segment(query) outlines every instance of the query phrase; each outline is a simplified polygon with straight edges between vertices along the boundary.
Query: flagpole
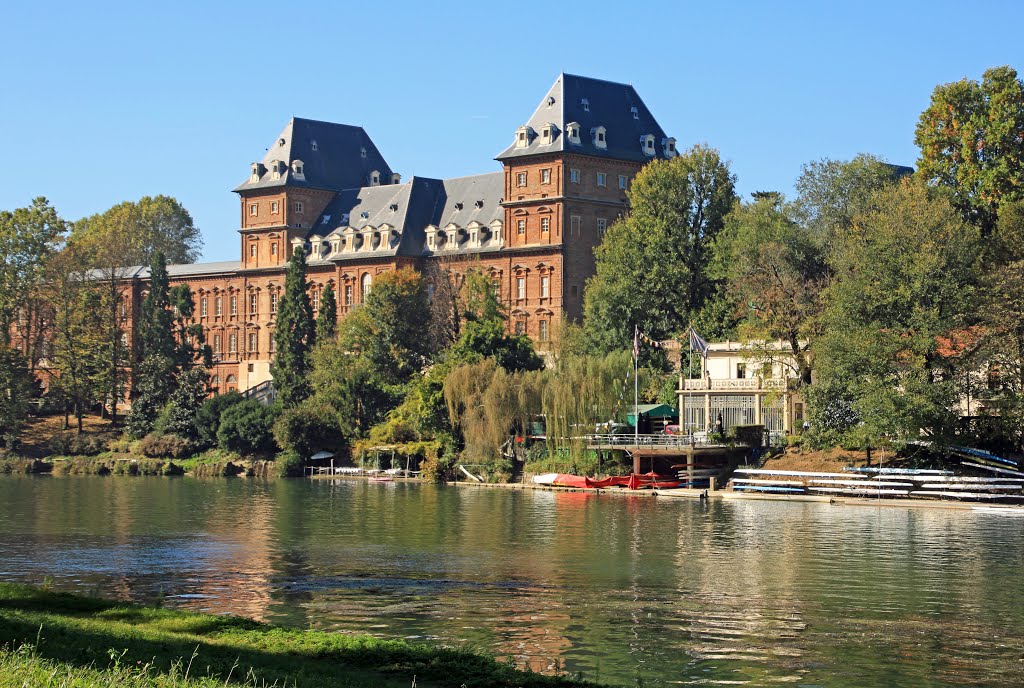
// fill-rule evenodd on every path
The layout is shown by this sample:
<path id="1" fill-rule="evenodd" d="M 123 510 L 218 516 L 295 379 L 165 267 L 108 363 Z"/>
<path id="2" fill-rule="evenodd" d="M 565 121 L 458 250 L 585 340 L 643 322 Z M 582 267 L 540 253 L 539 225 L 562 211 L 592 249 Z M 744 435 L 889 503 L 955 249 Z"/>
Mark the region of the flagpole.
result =
<path id="1" fill-rule="evenodd" d="M 635 325 L 634 350 L 634 431 L 635 445 L 639 446 L 639 424 L 638 401 L 638 370 L 639 348 L 639 330 L 638 325 Z"/>

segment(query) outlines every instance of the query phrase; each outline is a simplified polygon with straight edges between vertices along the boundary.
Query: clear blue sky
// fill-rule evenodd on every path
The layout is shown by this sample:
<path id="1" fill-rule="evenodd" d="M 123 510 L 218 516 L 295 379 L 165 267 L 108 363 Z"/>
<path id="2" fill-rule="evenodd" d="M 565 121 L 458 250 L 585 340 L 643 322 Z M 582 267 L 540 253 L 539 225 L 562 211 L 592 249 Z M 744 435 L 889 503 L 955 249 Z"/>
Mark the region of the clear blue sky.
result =
<path id="1" fill-rule="evenodd" d="M 14 208 L 44 194 L 69 220 L 100 211 L 120 201 L 161 193 L 176 197 L 191 211 L 205 238 L 204 260 L 237 259 L 238 200 L 231 192 L 292 115 L 363 125 L 394 169 L 408 176 L 455 176 L 498 170 L 492 157 L 511 142 L 514 129 L 526 120 L 560 71 L 632 83 L 680 148 L 707 141 L 730 159 L 742 193 L 772 189 L 789 193 L 803 163 L 825 157 L 846 159 L 862 151 L 902 164 L 914 164 L 913 129 L 936 84 L 980 76 L 986 67 L 1009 64 L 1024 72 L 1023 4 L 1016 2 L 673 2 L 454 3 L 450 2 L 254 2 L 8 3 L 0 12 L 0 130 L 5 134 L 0 208 Z"/>

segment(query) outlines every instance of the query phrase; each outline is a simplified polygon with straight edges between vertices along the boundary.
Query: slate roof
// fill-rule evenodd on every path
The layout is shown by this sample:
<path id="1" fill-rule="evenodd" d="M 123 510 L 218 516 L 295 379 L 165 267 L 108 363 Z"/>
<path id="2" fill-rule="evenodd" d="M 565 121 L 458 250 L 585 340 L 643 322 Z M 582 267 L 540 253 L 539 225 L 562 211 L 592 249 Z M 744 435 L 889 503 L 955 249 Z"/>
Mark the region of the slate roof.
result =
<path id="1" fill-rule="evenodd" d="M 249 190 L 285 186 L 325 189 L 337 191 L 368 185 L 371 171 L 381 172 L 382 183 L 390 182 L 392 171 L 371 139 L 361 127 L 293 117 L 271 145 L 262 160 L 265 172 L 256 183 L 249 178 L 233 190 L 237 192 Z M 275 180 L 270 168 L 274 161 L 284 162 L 285 171 Z M 291 169 L 291 162 L 301 160 L 303 164 L 303 179 L 298 179 Z M 362 157 L 362 149 L 366 150 L 366 158 Z"/>
<path id="2" fill-rule="evenodd" d="M 563 73 L 557 79 L 526 124 L 534 130 L 534 137 L 527 147 L 517 148 L 514 143 L 497 156 L 497 161 L 551 152 L 572 152 L 586 155 L 639 162 L 643 163 L 655 158 L 664 158 L 662 142 L 666 135 L 634 88 L 630 85 Z M 607 148 L 602 149 L 594 145 L 591 129 L 602 126 L 606 129 Z M 557 128 L 556 136 L 550 144 L 542 145 L 541 130 L 546 123 L 554 123 Z M 648 156 L 642 151 L 640 138 L 649 134 L 655 136 L 655 156 Z M 580 124 L 579 144 L 571 143 L 566 133 L 567 125 L 573 122 Z M 636 108 L 635 118 L 631 108 Z"/>
<path id="3" fill-rule="evenodd" d="M 443 180 L 443 203 L 438 212 L 429 224 L 442 228 L 453 223 L 464 228 L 474 221 L 486 226 L 495 219 L 504 219 L 503 211 L 500 204 L 504 188 L 504 172 L 489 173 Z"/>

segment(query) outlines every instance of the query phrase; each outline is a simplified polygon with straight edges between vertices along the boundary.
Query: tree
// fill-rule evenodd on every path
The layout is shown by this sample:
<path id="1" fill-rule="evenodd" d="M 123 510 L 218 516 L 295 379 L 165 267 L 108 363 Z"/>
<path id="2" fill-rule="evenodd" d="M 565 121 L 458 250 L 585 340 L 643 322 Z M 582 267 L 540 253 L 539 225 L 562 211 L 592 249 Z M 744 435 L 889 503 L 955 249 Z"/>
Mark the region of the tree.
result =
<path id="1" fill-rule="evenodd" d="M 137 201 L 126 201 L 114 206 L 106 211 L 75 222 L 71 236 L 72 240 L 93 244 L 109 244 L 113 239 L 119 242 L 120 266 L 148 265 L 158 253 L 164 255 L 167 261 L 174 264 L 195 262 L 201 254 L 202 242 L 201 234 L 188 211 L 175 198 L 159 195 L 154 197 L 146 196 Z"/>
<path id="2" fill-rule="evenodd" d="M 15 315 L 21 315 L 20 339 L 24 342 L 32 341 L 31 332 L 25 330 L 25 326 L 30 326 L 33 322 L 24 312 L 29 296 L 34 293 L 37 280 L 48 256 L 58 249 L 67 229 L 66 224 L 44 197 L 34 198 L 30 206 L 12 211 L 0 211 L 0 344 L 10 344 Z"/>
<path id="3" fill-rule="evenodd" d="M 238 391 L 232 390 L 224 394 L 216 395 L 205 400 L 196 412 L 195 420 L 196 428 L 196 436 L 199 446 L 204 447 L 216 446 L 218 432 L 222 415 L 227 409 L 244 400 L 244 398 Z"/>
<path id="4" fill-rule="evenodd" d="M 706 267 L 712 243 L 733 203 L 735 178 L 716 150 L 699 144 L 671 161 L 653 161 L 637 174 L 627 194 L 631 209 L 627 216 L 611 225 L 596 252 L 596 274 L 588 281 L 585 295 L 586 329 L 592 348 L 598 351 L 611 351 L 629 346 L 635 325 L 654 338 L 665 338 L 683 330 L 704 307 L 716 286 Z"/>
<path id="5" fill-rule="evenodd" d="M 425 287 L 422 277 L 412 269 L 402 268 L 379 276 L 361 308 L 346 317 L 342 323 L 340 335 L 343 350 L 352 352 L 366 360 L 374 374 L 385 385 L 404 385 L 414 374 L 422 369 L 432 354 L 426 334 L 430 317 Z"/>
<path id="6" fill-rule="evenodd" d="M 270 369 L 278 401 L 286 409 L 303 402 L 310 394 L 308 375 L 310 366 L 309 353 L 315 335 L 312 311 L 307 291 L 308 285 L 306 278 L 306 250 L 300 245 L 293 252 L 286 271 L 284 292 L 279 303 L 274 339 L 276 354 Z"/>
<path id="7" fill-rule="evenodd" d="M 740 303 L 749 305 L 752 315 L 740 329 L 741 335 L 756 351 L 758 360 L 770 361 L 777 358 L 767 343 L 777 340 L 785 340 L 796 366 L 796 373 L 803 384 L 811 383 L 810 343 L 820 331 L 821 291 L 827 282 L 828 268 L 822 246 L 811 232 L 798 224 L 781 194 L 762 194 L 749 204 L 738 203 L 726 219 L 725 227 L 716 239 L 714 255 L 715 274 L 726 280 L 728 289 Z"/>
<path id="8" fill-rule="evenodd" d="M 915 142 L 921 150 L 918 166 L 919 173 L 928 183 L 947 189 L 952 203 L 966 221 L 976 225 L 987 235 L 995 228 L 1000 204 L 1024 199 L 1024 86 L 1013 67 L 1003 66 L 985 70 L 981 83 L 966 79 L 937 86 L 933 92 L 929 106 L 921 115 L 915 133 Z"/>
<path id="9" fill-rule="evenodd" d="M 335 337 L 337 325 L 337 302 L 332 284 L 328 283 L 321 296 L 320 310 L 317 316 L 315 326 L 315 342 L 321 342 L 330 341 Z"/>
<path id="10" fill-rule="evenodd" d="M 16 350 L 4 344 L 0 344 L 0 438 L 8 449 L 15 449 L 18 445 L 20 433 L 27 417 L 28 405 L 33 393 L 34 382 L 24 356 Z"/>
<path id="11" fill-rule="evenodd" d="M 247 455 L 269 453 L 276 449 L 272 429 L 277 416 L 277 409 L 272 406 L 266 406 L 253 399 L 246 399 L 227 408 L 221 416 L 217 437 L 221 449 Z"/>
<path id="12" fill-rule="evenodd" d="M 199 434 L 198 413 L 209 393 L 209 376 L 206 367 L 195 366 L 181 372 L 177 377 L 175 385 L 168 397 L 167 403 L 163 408 L 157 421 L 155 429 L 159 434 L 169 434 L 188 439 L 196 438 Z"/>
<path id="13" fill-rule="evenodd" d="M 108 373 L 104 353 L 107 340 L 104 298 L 107 294 L 106 290 L 90 278 L 86 262 L 76 245 L 72 244 L 50 257 L 45 268 L 44 289 L 50 308 L 50 345 L 48 354 L 49 364 L 60 373 L 51 379 L 50 388 L 52 393 L 58 394 L 71 404 L 77 423 L 77 432 L 82 433 L 82 418 L 89 406 L 109 389 Z M 69 408 L 65 403 L 65 427 Z"/>
<path id="14" fill-rule="evenodd" d="M 824 425 L 827 418 L 846 418 L 846 428 L 835 428 L 860 441 L 902 443 L 924 434 L 941 442 L 955 426 L 953 408 L 956 395 L 949 353 L 941 343 L 969 324 L 974 306 L 979 237 L 977 228 L 965 224 L 950 204 L 922 184 L 907 182 L 875 193 L 869 210 L 855 217 L 854 228 L 834 257 L 835 277 L 826 291 L 825 334 L 813 346 L 821 390 L 830 390 L 831 398 L 813 395 L 811 409 L 814 426 Z"/>

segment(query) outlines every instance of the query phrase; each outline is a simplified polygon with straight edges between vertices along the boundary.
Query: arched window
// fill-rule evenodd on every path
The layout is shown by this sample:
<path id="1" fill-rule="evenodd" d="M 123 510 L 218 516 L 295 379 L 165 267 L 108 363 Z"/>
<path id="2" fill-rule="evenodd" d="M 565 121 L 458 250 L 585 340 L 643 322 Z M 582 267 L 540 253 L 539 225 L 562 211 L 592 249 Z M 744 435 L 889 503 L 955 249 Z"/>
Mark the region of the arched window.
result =
<path id="1" fill-rule="evenodd" d="M 364 303 L 371 290 L 372 282 L 372 276 L 368 273 L 364 273 L 361 279 L 361 301 Z"/>

